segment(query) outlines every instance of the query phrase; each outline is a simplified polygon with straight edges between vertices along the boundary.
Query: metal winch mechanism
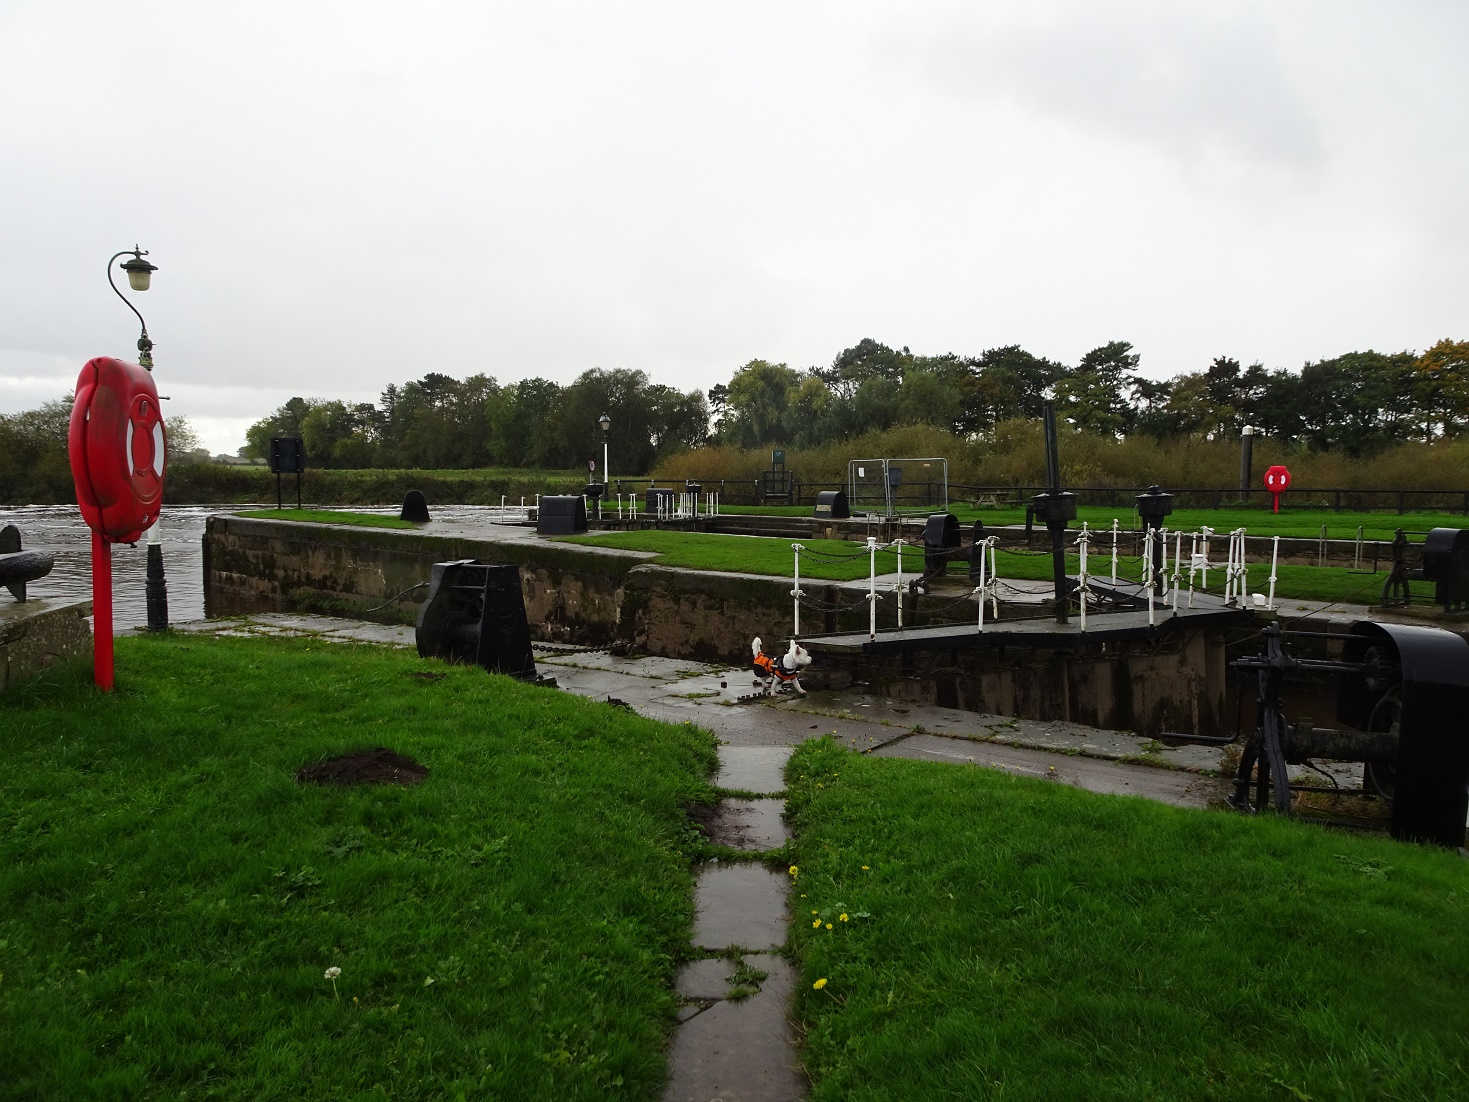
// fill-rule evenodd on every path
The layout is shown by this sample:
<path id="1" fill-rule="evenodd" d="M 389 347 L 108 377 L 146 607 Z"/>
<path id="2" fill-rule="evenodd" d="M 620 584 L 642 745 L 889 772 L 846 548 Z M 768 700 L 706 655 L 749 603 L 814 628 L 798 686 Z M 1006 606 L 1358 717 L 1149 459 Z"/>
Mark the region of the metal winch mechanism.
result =
<path id="1" fill-rule="evenodd" d="M 1242 811 L 1269 806 L 1289 814 L 1292 790 L 1314 792 L 1319 788 L 1290 783 L 1287 764 L 1304 764 L 1314 759 L 1363 762 L 1362 790 L 1339 793 L 1391 800 L 1391 833 L 1395 838 L 1463 847 L 1469 806 L 1469 732 L 1463 721 L 1469 710 L 1469 641 L 1441 628 L 1357 621 L 1346 635 L 1283 631 L 1274 623 L 1265 628 L 1262 653 L 1233 660 L 1231 667 L 1258 674 L 1257 724 L 1241 755 L 1230 802 Z M 1334 693 L 1337 728 L 1324 728 L 1289 720 L 1283 701 L 1286 681 L 1325 681 Z"/>

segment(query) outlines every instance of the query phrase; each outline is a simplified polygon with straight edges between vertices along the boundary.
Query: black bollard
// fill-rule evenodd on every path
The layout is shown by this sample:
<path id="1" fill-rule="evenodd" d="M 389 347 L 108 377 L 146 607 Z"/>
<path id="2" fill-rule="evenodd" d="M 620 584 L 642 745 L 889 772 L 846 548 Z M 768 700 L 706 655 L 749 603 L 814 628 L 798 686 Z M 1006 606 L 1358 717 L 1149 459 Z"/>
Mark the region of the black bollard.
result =
<path id="1" fill-rule="evenodd" d="M 431 521 L 424 494 L 417 490 L 409 490 L 405 496 L 400 515 L 401 520 L 417 523 L 427 523 Z"/>
<path id="2" fill-rule="evenodd" d="M 147 621 L 147 628 L 151 631 L 166 630 L 169 626 L 168 615 L 167 592 L 160 542 L 150 541 L 147 547 L 145 590 Z"/>

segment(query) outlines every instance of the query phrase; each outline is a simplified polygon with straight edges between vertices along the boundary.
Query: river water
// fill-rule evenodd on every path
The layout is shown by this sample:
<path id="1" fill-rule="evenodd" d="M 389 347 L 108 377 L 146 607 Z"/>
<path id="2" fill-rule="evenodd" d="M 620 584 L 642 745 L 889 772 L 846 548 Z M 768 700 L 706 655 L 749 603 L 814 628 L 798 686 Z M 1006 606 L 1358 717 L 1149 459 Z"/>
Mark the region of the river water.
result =
<path id="1" fill-rule="evenodd" d="M 56 561 L 52 573 L 28 585 L 28 596 L 40 598 L 91 598 L 91 534 L 75 505 L 49 506 L 0 507 L 0 528 L 14 524 L 21 532 L 22 549 L 50 553 Z M 204 619 L 202 539 L 208 515 L 248 508 L 271 508 L 271 504 L 253 505 L 164 505 L 160 529 L 170 622 Z M 114 624 L 117 630 L 144 625 L 147 619 L 145 586 L 147 547 L 146 538 L 133 547 L 126 544 L 112 545 Z M 488 525 L 499 519 L 497 508 L 485 506 L 445 506 L 432 509 L 435 520 Z M 401 506 L 373 508 L 354 507 L 353 511 L 397 515 Z M 12 601 L 9 591 L 0 588 L 0 601 Z"/>

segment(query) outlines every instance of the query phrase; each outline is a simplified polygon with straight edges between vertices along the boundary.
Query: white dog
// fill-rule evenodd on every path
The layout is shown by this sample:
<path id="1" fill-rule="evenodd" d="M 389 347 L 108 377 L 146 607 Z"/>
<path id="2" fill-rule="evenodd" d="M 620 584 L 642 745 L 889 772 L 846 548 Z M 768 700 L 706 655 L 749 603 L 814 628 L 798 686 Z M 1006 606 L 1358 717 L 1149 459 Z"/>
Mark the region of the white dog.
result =
<path id="1" fill-rule="evenodd" d="M 756 677 L 754 683 L 757 688 L 763 685 L 766 695 L 772 695 L 777 680 L 782 686 L 790 684 L 802 695 L 807 695 L 799 681 L 798 675 L 801 668 L 810 665 L 812 660 L 810 654 L 792 639 L 788 651 L 780 657 L 773 657 L 762 653 L 762 640 L 756 636 L 752 641 L 753 666 Z"/>

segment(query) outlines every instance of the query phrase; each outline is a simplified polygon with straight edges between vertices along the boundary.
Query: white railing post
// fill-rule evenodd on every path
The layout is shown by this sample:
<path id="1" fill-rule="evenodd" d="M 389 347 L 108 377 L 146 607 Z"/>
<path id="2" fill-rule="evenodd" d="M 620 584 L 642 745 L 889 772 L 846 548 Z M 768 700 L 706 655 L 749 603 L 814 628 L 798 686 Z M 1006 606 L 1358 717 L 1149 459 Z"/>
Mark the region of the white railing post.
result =
<path id="1" fill-rule="evenodd" d="M 903 627 L 903 599 L 902 584 L 903 580 L 901 556 L 903 543 L 902 538 L 892 540 L 891 546 L 896 547 L 897 569 L 895 588 L 897 608 L 897 628 L 900 632 Z"/>
<path id="2" fill-rule="evenodd" d="M 1087 525 L 1085 521 L 1076 542 L 1079 548 L 1079 561 L 1078 592 L 1080 608 L 1080 631 L 1085 632 L 1086 628 L 1088 588 L 1087 568 L 1088 548 L 1091 536 Z"/>
<path id="3" fill-rule="evenodd" d="M 1111 573 L 1111 584 L 1115 586 L 1117 582 L 1118 552 L 1119 520 L 1114 518 L 1112 530 Z"/>
<path id="4" fill-rule="evenodd" d="M 793 638 L 800 638 L 799 621 L 799 610 L 800 600 L 803 595 L 800 585 L 799 562 L 799 555 L 804 546 L 798 543 L 792 543 L 792 548 L 794 557 L 793 580 L 793 586 L 791 593 L 793 600 Z"/>
<path id="5" fill-rule="evenodd" d="M 1178 592 L 1181 584 L 1180 580 L 1181 560 L 1181 542 L 1183 534 L 1181 530 L 1175 533 L 1175 543 L 1174 566 L 1171 580 L 1172 584 L 1172 611 L 1176 616 L 1178 605 Z M 1165 557 L 1166 555 L 1166 543 L 1165 545 Z"/>
<path id="6" fill-rule="evenodd" d="M 1155 546 L 1161 541 L 1160 569 L 1158 573 L 1161 583 L 1159 590 L 1159 596 L 1163 598 L 1168 597 L 1171 591 L 1168 567 L 1168 539 L 1169 531 L 1166 527 L 1162 527 L 1157 530 L 1157 539 L 1155 539 Z"/>
<path id="7" fill-rule="evenodd" d="M 1277 577 L 1277 567 L 1279 536 L 1272 537 L 1271 572 L 1269 578 L 1269 591 L 1267 605 L 1267 611 L 1275 611 L 1275 604 L 1274 600 Z"/>
<path id="8" fill-rule="evenodd" d="M 877 597 L 875 580 L 876 574 L 875 556 L 877 547 L 877 537 L 868 535 L 867 540 L 870 558 L 869 594 L 868 595 L 870 614 L 869 630 L 871 639 L 875 640 L 876 626 Z"/>
<path id="9" fill-rule="evenodd" d="M 1143 548 L 1145 568 L 1144 581 L 1147 592 L 1148 626 L 1155 625 L 1154 606 L 1154 594 L 1156 578 L 1159 571 L 1155 568 L 1153 555 L 1154 543 L 1154 529 L 1149 525 L 1145 530 Z"/>

